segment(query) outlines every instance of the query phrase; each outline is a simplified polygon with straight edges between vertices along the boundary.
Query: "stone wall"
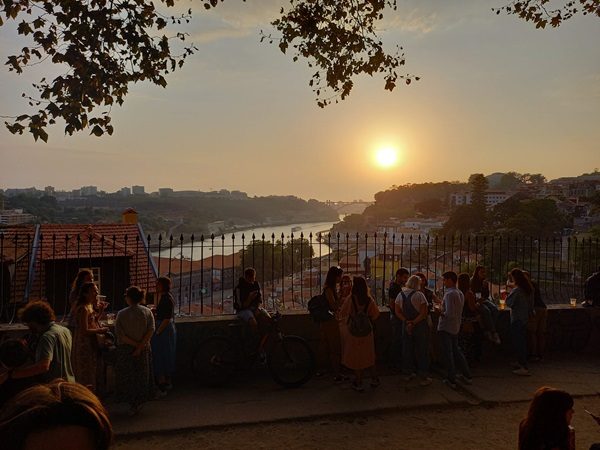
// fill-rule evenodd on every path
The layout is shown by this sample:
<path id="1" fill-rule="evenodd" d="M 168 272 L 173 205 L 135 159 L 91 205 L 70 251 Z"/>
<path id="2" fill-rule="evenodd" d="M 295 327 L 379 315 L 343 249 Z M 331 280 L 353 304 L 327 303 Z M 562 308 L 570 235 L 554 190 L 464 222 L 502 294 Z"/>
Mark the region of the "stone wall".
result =
<path id="1" fill-rule="evenodd" d="M 547 352 L 600 352 L 600 308 L 551 307 L 548 312 L 547 333 Z M 230 324 L 234 324 L 237 320 L 231 316 L 215 316 L 206 318 L 179 320 L 177 324 L 178 342 L 177 356 L 178 374 L 185 377 L 191 373 L 191 357 L 196 347 L 203 339 L 214 334 L 226 335 L 231 332 Z M 326 363 L 324 355 L 319 350 L 319 328 L 306 313 L 299 311 L 284 312 L 280 325 L 283 333 L 299 335 L 307 340 L 315 352 L 321 365 Z M 385 364 L 388 358 L 391 335 L 388 308 L 381 308 L 381 314 L 375 325 L 376 333 L 376 347 L 379 362 Z M 484 355 L 497 354 L 509 354 L 511 350 L 509 331 L 510 316 L 508 309 L 501 312 L 496 326 L 503 342 L 499 347 L 486 342 L 484 348 Z M 432 343 L 435 355 L 437 346 L 435 339 Z"/>

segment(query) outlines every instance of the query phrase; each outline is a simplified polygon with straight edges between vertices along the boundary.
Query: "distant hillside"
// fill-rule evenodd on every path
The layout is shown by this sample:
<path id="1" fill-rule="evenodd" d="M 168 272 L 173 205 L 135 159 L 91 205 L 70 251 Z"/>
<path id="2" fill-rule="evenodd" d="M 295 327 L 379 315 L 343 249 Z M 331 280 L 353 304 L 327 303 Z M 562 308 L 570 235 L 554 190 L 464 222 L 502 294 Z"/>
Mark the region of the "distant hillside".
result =
<path id="1" fill-rule="evenodd" d="M 97 197 L 87 197 L 58 202 L 54 197 L 36 198 L 18 195 L 7 200 L 6 208 L 22 208 L 27 212 L 36 216 L 38 222 L 74 223 L 96 223 L 120 221 L 122 211 L 132 206 L 139 214 L 139 220 L 147 233 L 165 233 L 174 230 L 181 232 L 208 233 L 210 222 L 224 222 L 221 228 L 228 229 L 246 226 L 324 221 L 337 221 L 339 216 L 335 210 L 324 203 L 314 200 L 305 200 L 292 196 L 273 196 L 236 199 L 232 198 L 212 198 L 192 197 L 188 198 L 139 196 L 121 197 L 117 196 Z"/>
<path id="2" fill-rule="evenodd" d="M 448 207 L 450 196 L 453 192 L 466 189 L 468 183 L 454 182 L 441 182 L 437 183 L 412 184 L 401 186 L 395 186 L 385 191 L 379 192 L 375 195 L 375 203 L 364 211 L 363 215 L 374 218 L 375 220 L 386 219 L 390 217 L 403 218 L 410 217 L 418 214 L 427 217 L 435 216 L 446 211 Z"/>

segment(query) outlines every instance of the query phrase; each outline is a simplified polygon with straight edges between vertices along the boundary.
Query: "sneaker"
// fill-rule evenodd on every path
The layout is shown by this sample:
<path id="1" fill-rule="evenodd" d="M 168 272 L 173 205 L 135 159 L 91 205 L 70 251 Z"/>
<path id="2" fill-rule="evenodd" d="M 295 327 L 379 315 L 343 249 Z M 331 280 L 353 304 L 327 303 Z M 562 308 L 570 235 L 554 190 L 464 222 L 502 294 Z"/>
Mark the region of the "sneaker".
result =
<path id="1" fill-rule="evenodd" d="M 381 383 L 379 377 L 373 377 L 371 380 L 370 385 L 372 388 L 376 388 L 380 386 Z"/>
<path id="2" fill-rule="evenodd" d="M 513 370 L 512 373 L 516 375 L 523 376 L 531 376 L 531 374 L 527 368 L 521 367 L 520 368 Z"/>
<path id="3" fill-rule="evenodd" d="M 529 357 L 529 361 L 534 362 L 540 362 L 542 361 L 542 357 L 540 356 L 534 355 L 536 356 L 531 356 Z"/>
<path id="4" fill-rule="evenodd" d="M 472 385 L 472 378 L 461 374 L 459 375 L 457 375 L 457 377 L 461 382 L 463 384 L 468 385 Z"/>
<path id="5" fill-rule="evenodd" d="M 416 373 L 410 373 L 412 374 L 405 375 L 403 378 L 404 381 L 408 381 L 407 382 L 412 380 L 416 377 Z"/>
<path id="6" fill-rule="evenodd" d="M 457 385 L 456 382 L 454 382 L 448 379 L 443 379 L 442 382 L 449 387 L 454 390 L 457 389 Z"/>
<path id="7" fill-rule="evenodd" d="M 358 392 L 363 392 L 364 390 L 364 388 L 362 383 L 363 382 L 359 383 L 355 381 L 352 384 L 352 389 Z"/>
<path id="8" fill-rule="evenodd" d="M 173 385 L 170 383 L 169 383 L 165 385 L 165 390 L 168 391 L 172 390 L 173 389 Z"/>
<path id="9" fill-rule="evenodd" d="M 423 387 L 431 385 L 433 381 L 432 378 L 428 377 L 423 377 L 419 383 L 419 385 Z"/>
<path id="10" fill-rule="evenodd" d="M 519 363 L 517 362 L 511 362 L 510 365 L 511 368 L 514 369 L 520 369 L 521 367 Z"/>

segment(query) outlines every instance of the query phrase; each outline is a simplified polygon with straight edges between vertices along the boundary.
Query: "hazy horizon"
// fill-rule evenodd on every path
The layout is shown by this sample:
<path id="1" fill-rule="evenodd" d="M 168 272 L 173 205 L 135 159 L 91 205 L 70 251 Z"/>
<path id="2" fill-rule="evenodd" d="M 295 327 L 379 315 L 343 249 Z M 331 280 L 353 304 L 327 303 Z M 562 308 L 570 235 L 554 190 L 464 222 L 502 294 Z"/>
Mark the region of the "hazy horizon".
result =
<path id="1" fill-rule="evenodd" d="M 266 194 L 258 194 L 251 192 L 244 191 L 249 197 L 276 196 L 288 196 L 293 195 L 306 200 L 315 199 L 321 201 L 342 201 L 349 202 L 353 201 L 370 202 L 374 201 L 374 196 L 377 192 L 393 188 L 389 186 L 377 191 L 371 193 L 370 197 L 366 197 L 347 199 L 304 197 L 295 193 L 277 192 L 273 192 Z M 191 188 L 186 188 L 176 189 L 171 186 L 163 185 L 153 187 L 140 183 L 139 186 L 143 186 L 145 190 L 145 194 L 156 193 L 159 188 L 172 188 L 176 191 L 195 191 L 202 192 L 219 191 L 223 189 L 230 191 L 234 191 L 237 189 L 231 189 L 225 186 L 221 186 L 208 190 L 203 190 Z M 131 188 L 135 185 L 121 186 L 113 190 L 106 189 L 101 185 L 92 185 L 85 185 L 68 187 L 64 187 L 52 185 L 55 191 L 60 191 L 67 192 L 79 189 L 86 186 L 96 186 L 99 191 L 103 191 L 109 194 L 113 194 L 126 187 Z M 426 180 L 416 183 L 429 183 L 445 182 L 456 183 L 468 183 L 467 178 L 472 174 L 467 174 L 465 179 L 449 180 Z M 46 186 L 32 185 L 26 186 L 0 186 L 0 189 L 21 189 L 34 188 L 43 191 Z M 547 177 L 547 181 L 552 181 L 553 179 L 575 177 L 583 175 L 583 172 L 578 174 L 565 174 L 552 179 Z M 485 177 L 498 172 L 492 173 L 484 173 Z M 594 170 L 590 168 L 590 172 Z M 512 172 L 516 172 L 514 169 Z"/>
<path id="2" fill-rule="evenodd" d="M 388 51 L 396 44 L 405 47 L 407 72 L 421 76 L 422 80 L 409 86 L 399 85 L 392 94 L 384 90 L 381 78 L 358 77 L 349 99 L 321 110 L 307 84 L 311 73 L 303 60 L 295 63 L 275 47 L 259 43 L 259 29 L 270 30 L 268 22 L 276 17 L 282 0 L 250 0 L 246 3 L 226 2 L 205 13 L 200 3 L 194 5 L 194 20 L 187 28 L 199 50 L 181 70 L 169 76 L 167 90 L 143 84 L 132 87 L 123 107 L 112 110 L 115 135 L 96 138 L 85 133 L 70 137 L 63 136 L 61 127 L 50 128 L 49 144 L 34 143 L 30 135 L 13 136 L 2 126 L 0 132 L 0 187 L 52 187 L 69 190 L 92 184 L 109 192 L 131 185 L 145 185 L 147 193 L 163 186 L 179 190 L 240 190 L 252 195 L 291 195 L 322 200 L 371 200 L 376 192 L 407 183 L 466 180 L 471 173 L 516 172 L 543 173 L 548 179 L 580 175 L 600 165 L 600 23 L 594 16 L 575 17 L 556 29 L 539 30 L 515 17 L 494 14 L 490 8 L 504 5 L 505 1 L 399 1 L 397 12 L 388 11 L 381 36 Z M 31 92 L 30 84 L 43 76 L 38 70 L 20 76 L 0 70 L 0 116 L 24 113 L 21 92 Z M 400 164 L 386 170 L 373 163 L 373 151 L 382 146 L 392 146 L 400 151 Z M 7 24 L 0 28 L 0 55 L 5 59 L 23 44 Z"/>

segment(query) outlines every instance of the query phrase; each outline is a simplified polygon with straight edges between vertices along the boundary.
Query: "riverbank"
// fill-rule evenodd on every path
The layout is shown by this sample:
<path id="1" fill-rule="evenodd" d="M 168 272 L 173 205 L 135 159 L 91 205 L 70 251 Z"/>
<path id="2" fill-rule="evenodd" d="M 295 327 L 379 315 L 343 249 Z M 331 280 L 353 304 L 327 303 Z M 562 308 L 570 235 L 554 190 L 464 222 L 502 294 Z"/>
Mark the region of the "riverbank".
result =
<path id="1" fill-rule="evenodd" d="M 230 255 L 240 250 L 251 243 L 253 238 L 260 241 L 264 238 L 265 242 L 276 242 L 284 236 L 284 240 L 288 240 L 293 232 L 295 240 L 301 236 L 310 241 L 315 255 L 326 255 L 331 251 L 325 242 L 318 242 L 317 238 L 319 233 L 327 233 L 336 222 L 330 221 L 322 221 L 320 222 L 295 222 L 290 224 L 261 226 L 250 228 L 238 229 L 233 232 L 214 235 L 214 239 L 204 235 L 204 241 L 200 243 L 200 234 L 195 235 L 196 240 L 193 247 L 187 240 L 181 247 L 175 240 L 175 253 L 167 248 L 160 252 L 156 251 L 152 252 L 153 256 L 169 257 L 174 256 L 197 260 L 201 259 L 199 250 L 202 246 L 204 257 L 212 255 Z"/>

